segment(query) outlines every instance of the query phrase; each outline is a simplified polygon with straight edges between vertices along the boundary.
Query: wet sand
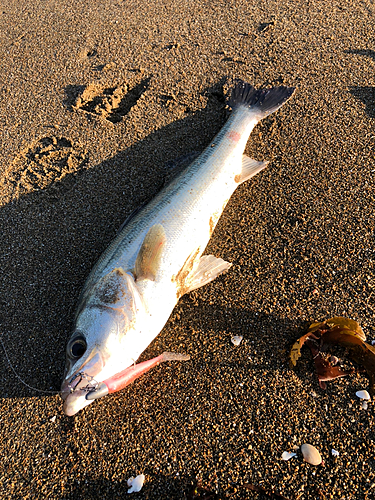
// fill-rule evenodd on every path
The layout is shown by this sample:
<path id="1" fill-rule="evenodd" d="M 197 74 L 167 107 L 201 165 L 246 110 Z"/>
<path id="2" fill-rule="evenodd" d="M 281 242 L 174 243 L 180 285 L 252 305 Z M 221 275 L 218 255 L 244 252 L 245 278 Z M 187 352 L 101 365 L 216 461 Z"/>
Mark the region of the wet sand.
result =
<path id="1" fill-rule="evenodd" d="M 329 383 L 326 391 L 320 390 L 308 351 L 294 372 L 288 366 L 288 350 L 310 322 L 341 314 L 359 321 L 369 340 L 375 338 L 374 286 L 375 8 L 372 1 L 257 2 L 243 1 L 107 2 L 33 2 L 12 0 L 0 11 L 0 112 L 1 134 L 0 177 L 0 267 L 1 337 L 16 371 L 31 386 L 46 390 L 59 390 L 78 295 L 91 268 L 131 211 L 154 196 L 170 174 L 171 161 L 206 147 L 227 118 L 224 97 L 233 78 L 240 78 L 259 88 L 277 85 L 297 86 L 294 96 L 284 107 L 257 125 L 245 149 L 248 156 L 271 161 L 267 169 L 234 192 L 206 251 L 233 263 L 231 270 L 211 284 L 182 298 L 162 332 L 141 357 L 145 360 L 166 350 L 189 353 L 191 362 L 163 364 L 120 393 L 99 400 L 72 418 L 63 415 L 61 397 L 32 391 L 18 381 L 1 352 L 0 413 L 1 497 L 5 499 L 109 499 L 127 496 L 127 478 L 143 473 L 146 477 L 144 488 L 132 498 L 171 499 L 193 498 L 188 491 L 198 478 L 221 499 L 268 498 L 243 487 L 246 482 L 279 492 L 289 499 L 375 499 L 374 403 L 364 411 L 354 393 L 369 386 L 365 375 L 354 375 Z M 304 463 L 300 452 L 288 462 L 281 461 L 281 453 L 308 442 L 320 450 L 325 465 L 316 467 Z M 232 335 L 244 335 L 238 348 L 230 341 Z M 335 459 L 332 448 L 341 454 Z"/>

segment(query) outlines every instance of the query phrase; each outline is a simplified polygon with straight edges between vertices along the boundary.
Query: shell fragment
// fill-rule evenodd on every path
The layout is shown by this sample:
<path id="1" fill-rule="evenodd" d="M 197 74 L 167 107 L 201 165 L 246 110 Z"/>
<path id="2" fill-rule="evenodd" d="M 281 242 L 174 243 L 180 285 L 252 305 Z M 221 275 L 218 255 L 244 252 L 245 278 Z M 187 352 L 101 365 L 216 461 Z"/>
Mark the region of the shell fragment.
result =
<path id="1" fill-rule="evenodd" d="M 232 336 L 231 341 L 235 346 L 241 345 L 240 344 L 243 339 L 243 336 Z"/>
<path id="2" fill-rule="evenodd" d="M 363 410 L 367 410 L 368 408 L 368 402 L 364 400 L 363 402 L 362 400 L 362 404 L 361 407 Z"/>
<path id="3" fill-rule="evenodd" d="M 367 401 L 371 399 L 370 395 L 367 390 L 361 390 L 356 392 L 356 396 L 361 399 Z"/>
<path id="4" fill-rule="evenodd" d="M 135 477 L 132 477 L 127 480 L 127 484 L 129 488 L 128 493 L 138 492 L 142 489 L 145 478 L 146 477 L 142 473 L 134 478 Z"/>
<path id="5" fill-rule="evenodd" d="M 296 453 L 291 452 L 291 453 L 284 451 L 281 456 L 282 460 L 286 461 L 294 457 L 295 455 L 296 457 Z"/>

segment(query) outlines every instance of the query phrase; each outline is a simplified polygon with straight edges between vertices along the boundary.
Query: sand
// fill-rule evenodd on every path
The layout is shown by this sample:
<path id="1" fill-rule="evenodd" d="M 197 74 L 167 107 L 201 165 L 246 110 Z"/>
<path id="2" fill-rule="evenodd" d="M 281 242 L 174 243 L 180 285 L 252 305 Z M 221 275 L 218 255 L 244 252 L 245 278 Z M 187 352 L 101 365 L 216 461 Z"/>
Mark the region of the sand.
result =
<path id="1" fill-rule="evenodd" d="M 247 482 L 280 493 L 289 499 L 375 499 L 374 406 L 364 410 L 354 392 L 369 387 L 366 376 L 358 374 L 329 383 L 326 392 L 319 388 L 308 351 L 294 372 L 288 366 L 288 350 L 310 322 L 341 314 L 359 321 L 369 339 L 375 339 L 374 282 L 375 62 L 375 7 L 373 1 L 216 1 L 115 2 L 9 1 L 0 10 L 0 112 L 1 134 L 0 177 L 0 267 L 1 337 L 16 371 L 28 384 L 43 390 L 59 390 L 78 295 L 91 268 L 131 211 L 154 196 L 164 183 L 176 158 L 204 149 L 226 120 L 225 95 L 233 78 L 241 78 L 257 87 L 280 85 L 297 86 L 296 94 L 282 109 L 259 124 L 248 142 L 246 154 L 271 161 L 267 169 L 234 192 L 206 251 L 234 263 L 229 272 L 211 284 L 182 298 L 162 332 L 141 357 L 145 360 L 166 350 L 189 353 L 191 362 L 163 364 L 120 393 L 99 400 L 72 418 L 64 416 L 59 395 L 39 393 L 21 385 L 1 352 L 0 413 L 0 497 L 6 499 L 109 499 L 127 496 L 127 478 L 143 473 L 146 479 L 142 490 L 131 497 L 153 499 L 209 498 L 189 491 L 198 479 L 219 499 L 270 498 L 245 488 Z M 308 442 L 319 449 L 325 464 L 317 467 L 304 463 L 300 451 L 288 462 L 281 461 L 281 453 Z M 230 341 L 232 334 L 245 337 L 237 348 Z"/>

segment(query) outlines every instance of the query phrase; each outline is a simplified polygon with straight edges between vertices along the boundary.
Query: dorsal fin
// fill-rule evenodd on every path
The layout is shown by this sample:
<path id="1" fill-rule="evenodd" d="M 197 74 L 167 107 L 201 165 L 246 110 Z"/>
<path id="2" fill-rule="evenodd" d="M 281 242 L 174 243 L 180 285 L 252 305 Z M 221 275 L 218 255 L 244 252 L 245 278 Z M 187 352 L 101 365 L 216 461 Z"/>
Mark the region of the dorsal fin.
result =
<path id="1" fill-rule="evenodd" d="M 156 224 L 150 228 L 144 239 L 136 259 L 134 270 L 136 280 L 148 279 L 152 281 L 155 281 L 156 276 L 160 263 L 162 252 L 166 242 L 165 230 L 161 224 Z"/>

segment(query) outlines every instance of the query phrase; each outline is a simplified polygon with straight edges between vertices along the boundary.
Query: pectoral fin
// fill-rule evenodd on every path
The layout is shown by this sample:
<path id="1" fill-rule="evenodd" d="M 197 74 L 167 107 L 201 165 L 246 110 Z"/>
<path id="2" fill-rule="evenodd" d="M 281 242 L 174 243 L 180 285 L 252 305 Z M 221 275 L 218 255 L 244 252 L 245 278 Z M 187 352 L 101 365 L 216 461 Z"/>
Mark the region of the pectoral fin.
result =
<path id="1" fill-rule="evenodd" d="M 199 288 L 214 280 L 218 276 L 230 268 L 232 264 L 225 261 L 212 255 L 204 255 L 199 260 L 198 265 L 194 267 L 190 274 L 186 278 L 182 291 L 182 295 Z"/>
<path id="2" fill-rule="evenodd" d="M 263 169 L 267 166 L 268 162 L 261 161 L 257 161 L 243 154 L 242 159 L 242 169 L 241 174 L 235 177 L 236 182 L 240 184 L 254 176 Z"/>
<path id="3" fill-rule="evenodd" d="M 156 224 L 150 228 L 144 239 L 136 259 L 134 271 L 136 280 L 148 279 L 152 281 L 155 281 L 156 276 L 160 263 L 162 252 L 166 242 L 165 230 L 161 224 Z"/>

